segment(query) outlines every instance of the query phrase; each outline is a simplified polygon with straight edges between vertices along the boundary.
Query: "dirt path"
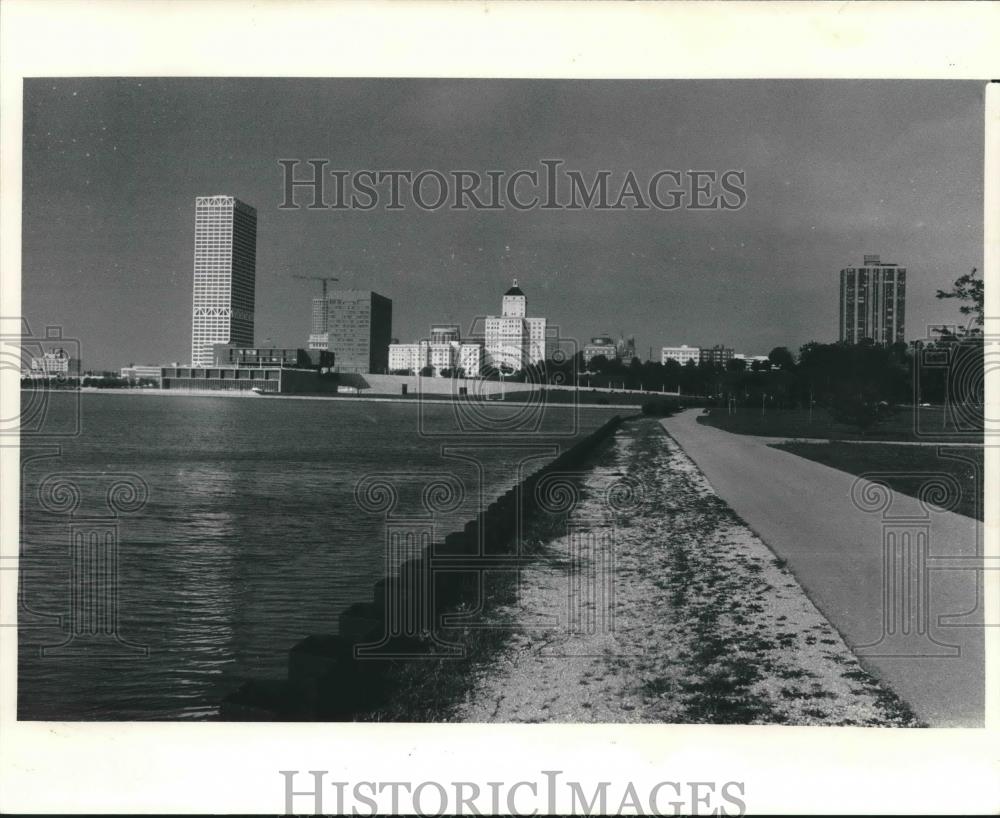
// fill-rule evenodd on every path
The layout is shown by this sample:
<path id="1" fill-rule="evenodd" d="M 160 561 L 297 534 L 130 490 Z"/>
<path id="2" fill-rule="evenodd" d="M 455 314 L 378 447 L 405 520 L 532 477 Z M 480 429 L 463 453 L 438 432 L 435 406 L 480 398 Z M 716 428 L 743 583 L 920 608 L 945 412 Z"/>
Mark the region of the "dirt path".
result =
<path id="1" fill-rule="evenodd" d="M 594 468 L 585 475 L 567 534 L 549 543 L 538 561 L 524 572 L 517 604 L 496 610 L 494 622 L 512 624 L 514 633 L 494 662 L 480 669 L 467 698 L 451 714 L 454 720 L 474 722 L 629 722 L 817 724 L 913 726 L 918 723 L 898 699 L 871 678 L 776 557 L 715 494 L 695 465 L 653 420 L 625 424 Z"/>

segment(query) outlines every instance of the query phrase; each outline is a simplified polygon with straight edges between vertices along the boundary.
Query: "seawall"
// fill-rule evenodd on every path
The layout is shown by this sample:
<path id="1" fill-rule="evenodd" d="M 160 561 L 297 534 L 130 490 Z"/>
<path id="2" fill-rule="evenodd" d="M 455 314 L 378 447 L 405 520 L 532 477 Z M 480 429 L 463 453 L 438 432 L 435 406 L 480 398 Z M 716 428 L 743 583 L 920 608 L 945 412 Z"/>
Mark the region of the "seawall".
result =
<path id="1" fill-rule="evenodd" d="M 474 613 L 487 607 L 484 579 L 488 573 L 512 572 L 525 562 L 519 539 L 526 524 L 540 514 L 541 482 L 551 474 L 579 471 L 586 467 L 595 450 L 616 432 L 623 420 L 618 415 L 511 488 L 458 530 L 435 543 L 414 542 L 413 555 L 373 585 L 371 601 L 355 604 L 340 613 L 338 634 L 311 634 L 290 648 L 286 679 L 248 681 L 221 702 L 220 718 L 231 721 L 349 721 L 376 709 L 392 695 L 391 678 L 401 664 L 448 655 L 458 648 L 438 637 L 443 615 L 451 613 Z"/>

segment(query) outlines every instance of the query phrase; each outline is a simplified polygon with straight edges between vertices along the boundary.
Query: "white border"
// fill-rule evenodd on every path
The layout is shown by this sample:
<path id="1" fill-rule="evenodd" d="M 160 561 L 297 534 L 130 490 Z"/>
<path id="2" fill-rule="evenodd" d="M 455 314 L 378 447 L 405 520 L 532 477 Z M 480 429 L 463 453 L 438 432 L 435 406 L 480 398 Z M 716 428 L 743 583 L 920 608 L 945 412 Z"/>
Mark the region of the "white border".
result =
<path id="1" fill-rule="evenodd" d="M 853 77 L 917 78 L 982 79 L 1000 75 L 998 5 L 987 3 L 481 3 L 350 3 L 213 0 L 63 0 L 7 0 L 0 7 L 0 272 L 0 316 L 20 315 L 21 80 L 32 76 L 167 76 Z M 542 770 L 560 769 L 567 778 L 634 780 L 745 780 L 751 812 L 994 813 L 1000 806 L 997 732 L 1000 685 L 989 686 L 990 729 L 909 731 L 808 728 L 474 726 L 16 723 L 16 646 L 12 627 L 0 631 L 0 809 L 6 812 L 280 812 L 284 804 L 280 769 L 327 769 L 344 780 L 539 780 Z M 995 85 L 990 93 L 986 271 L 992 281 L 1000 258 L 1000 107 Z M 16 551 L 18 451 L 3 447 L 0 458 L 3 569 Z M 14 622 L 17 572 L 0 572 L 0 623 Z M 13 372 L 3 372 L 0 417 L 14 417 L 19 396 Z M 989 453 L 987 498 L 998 498 L 996 452 Z M 988 510 L 988 547 L 997 554 L 997 507 Z M 1000 292 L 988 289 L 988 313 L 1000 316 Z M 1000 621 L 996 584 L 989 598 L 993 621 Z M 997 653 L 994 637 L 987 653 L 994 681 Z M 997 407 L 996 377 L 988 385 L 988 401 Z"/>

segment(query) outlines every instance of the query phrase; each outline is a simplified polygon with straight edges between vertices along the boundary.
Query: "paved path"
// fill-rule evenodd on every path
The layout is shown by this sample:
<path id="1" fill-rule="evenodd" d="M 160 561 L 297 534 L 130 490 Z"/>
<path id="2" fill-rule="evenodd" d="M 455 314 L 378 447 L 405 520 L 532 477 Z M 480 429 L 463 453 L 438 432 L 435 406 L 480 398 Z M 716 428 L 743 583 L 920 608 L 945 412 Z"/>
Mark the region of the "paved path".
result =
<path id="1" fill-rule="evenodd" d="M 472 668 L 472 688 L 450 717 L 464 722 L 593 722 L 911 726 L 918 721 L 883 684 L 876 682 L 765 544 L 718 497 L 689 457 L 650 418 L 626 424 L 579 479 L 557 478 L 570 511 L 521 572 L 515 597 L 488 612 L 479 626 L 500 627 L 510 635 L 499 654 Z"/>
<path id="2" fill-rule="evenodd" d="M 962 614 L 976 610 L 978 574 L 964 566 L 976 563 L 977 540 L 981 541 L 980 524 L 971 518 L 922 506 L 918 500 L 893 492 L 888 509 L 862 510 L 851 498 L 857 477 L 768 446 L 764 439 L 730 433 L 697 423 L 698 410 L 689 410 L 663 421 L 663 426 L 696 463 L 719 494 L 787 564 L 812 599 L 872 671 L 898 693 L 930 726 L 982 726 L 984 693 L 982 613 Z M 917 534 L 928 532 L 931 567 L 952 569 L 907 572 L 908 563 L 896 562 L 897 575 L 929 578 L 928 632 L 917 632 L 921 617 L 912 613 L 917 603 L 885 627 L 882 611 L 900 608 L 883 605 L 883 536 Z M 876 485 L 864 482 L 870 502 L 880 493 Z"/>
<path id="3" fill-rule="evenodd" d="M 753 436 L 757 440 L 768 444 L 799 443 L 822 444 L 828 443 L 864 445 L 880 445 L 957 448 L 983 448 L 983 443 L 952 442 L 946 441 L 907 441 L 876 439 L 841 439 L 781 436 L 777 437 L 765 436 Z"/>

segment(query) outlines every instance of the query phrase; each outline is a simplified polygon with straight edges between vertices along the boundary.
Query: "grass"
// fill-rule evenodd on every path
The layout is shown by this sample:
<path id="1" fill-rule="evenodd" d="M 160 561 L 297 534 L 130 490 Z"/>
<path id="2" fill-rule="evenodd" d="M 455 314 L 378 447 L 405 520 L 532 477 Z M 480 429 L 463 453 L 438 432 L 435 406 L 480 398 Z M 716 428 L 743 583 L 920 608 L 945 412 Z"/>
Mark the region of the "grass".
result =
<path id="1" fill-rule="evenodd" d="M 825 408 L 816 407 L 811 416 L 807 409 L 767 410 L 763 415 L 759 408 L 739 408 L 732 414 L 725 408 L 713 408 L 709 414 L 701 414 L 697 422 L 737 434 L 795 438 L 799 437 L 838 440 L 930 441 L 953 442 L 982 442 L 983 436 L 981 422 L 976 431 L 959 425 L 943 407 L 901 407 L 896 414 L 864 432 L 857 428 L 836 422 Z M 960 415 L 959 424 L 965 424 L 964 415 Z"/>
<path id="2" fill-rule="evenodd" d="M 959 496 L 950 491 L 946 499 L 931 497 L 927 499 L 944 500 L 941 504 L 958 513 L 983 520 L 982 486 L 978 476 L 983 474 L 983 450 L 979 448 L 952 449 L 948 458 L 938 454 L 938 447 L 898 446 L 883 444 L 860 445 L 842 442 L 816 443 L 788 442 L 774 445 L 774 447 L 849 473 L 860 476 L 878 472 L 880 480 L 885 482 L 892 490 L 917 498 L 921 489 L 933 474 L 945 473 L 955 478 L 960 488 Z"/>

